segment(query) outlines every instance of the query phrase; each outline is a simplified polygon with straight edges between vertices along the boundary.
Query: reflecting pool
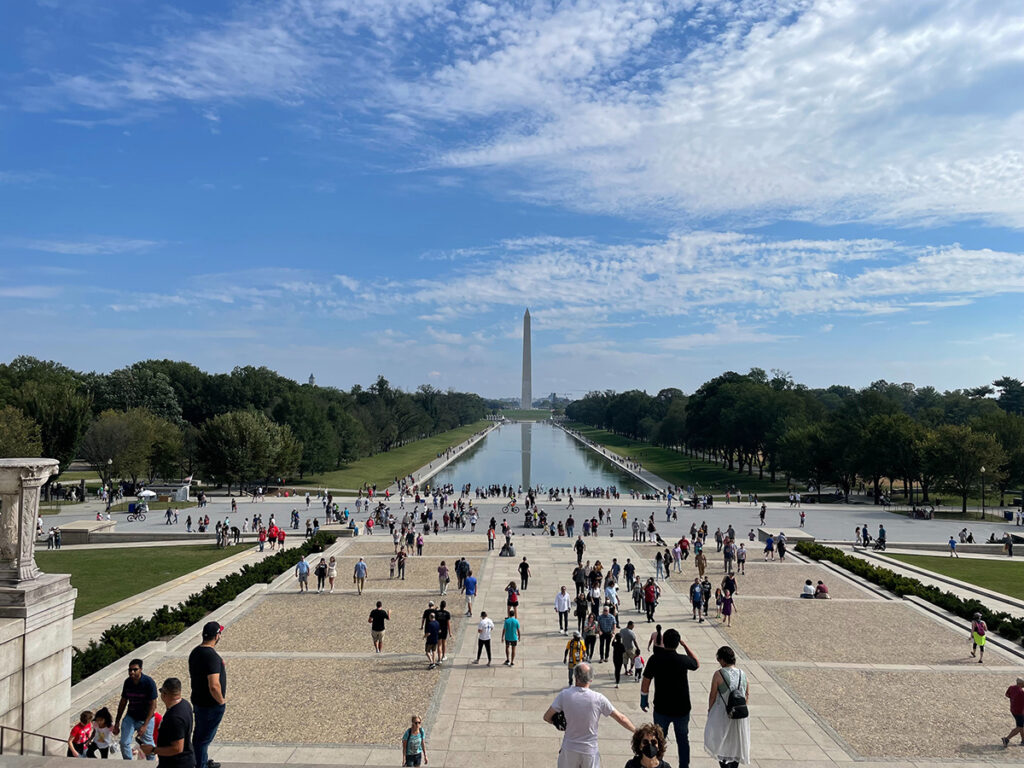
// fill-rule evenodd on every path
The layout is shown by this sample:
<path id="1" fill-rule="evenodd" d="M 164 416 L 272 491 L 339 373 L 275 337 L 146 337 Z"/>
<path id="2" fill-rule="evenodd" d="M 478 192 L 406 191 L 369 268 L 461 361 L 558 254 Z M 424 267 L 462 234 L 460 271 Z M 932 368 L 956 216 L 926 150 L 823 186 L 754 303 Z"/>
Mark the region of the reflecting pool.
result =
<path id="1" fill-rule="evenodd" d="M 562 430 L 548 423 L 525 422 L 500 426 L 429 481 L 431 485 L 452 484 L 457 487 L 470 483 L 473 487 L 507 484 L 526 487 L 538 485 L 543 488 L 575 486 L 598 487 L 616 486 L 620 491 L 647 490 L 647 486 L 568 435 Z"/>

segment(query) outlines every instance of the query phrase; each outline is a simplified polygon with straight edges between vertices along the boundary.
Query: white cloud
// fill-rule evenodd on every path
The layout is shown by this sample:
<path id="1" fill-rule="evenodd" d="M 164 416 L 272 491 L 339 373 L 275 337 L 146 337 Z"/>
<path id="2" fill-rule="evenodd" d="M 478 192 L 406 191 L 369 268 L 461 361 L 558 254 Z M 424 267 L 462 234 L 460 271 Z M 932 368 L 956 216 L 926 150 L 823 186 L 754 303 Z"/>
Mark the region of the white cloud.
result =
<path id="1" fill-rule="evenodd" d="M 79 240 L 47 239 L 6 238 L 0 245 L 12 248 L 66 255 L 90 256 L 99 255 L 112 255 L 142 252 L 161 245 L 162 241 L 113 237 L 92 237 Z"/>

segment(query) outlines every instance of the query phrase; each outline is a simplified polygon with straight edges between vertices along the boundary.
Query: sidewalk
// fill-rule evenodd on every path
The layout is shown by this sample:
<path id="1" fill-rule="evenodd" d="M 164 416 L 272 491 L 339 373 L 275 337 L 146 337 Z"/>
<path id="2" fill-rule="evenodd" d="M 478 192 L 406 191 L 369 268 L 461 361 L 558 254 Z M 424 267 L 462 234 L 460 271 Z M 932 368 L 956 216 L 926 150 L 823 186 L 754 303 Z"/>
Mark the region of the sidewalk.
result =
<path id="1" fill-rule="evenodd" d="M 245 546 L 240 552 L 201 569 L 78 618 L 73 622 L 73 646 L 81 648 L 86 647 L 90 640 L 98 639 L 104 630 L 113 625 L 130 621 L 139 616 L 148 618 L 153 612 L 165 605 L 174 606 L 205 587 L 238 570 L 245 565 L 256 562 L 274 553 L 267 549 L 261 554 L 256 547 Z M 87 545 L 83 548 L 96 548 L 98 545 Z M 147 542 L 137 546 L 153 546 Z M 111 547 L 122 547 L 126 545 L 107 545 Z"/>

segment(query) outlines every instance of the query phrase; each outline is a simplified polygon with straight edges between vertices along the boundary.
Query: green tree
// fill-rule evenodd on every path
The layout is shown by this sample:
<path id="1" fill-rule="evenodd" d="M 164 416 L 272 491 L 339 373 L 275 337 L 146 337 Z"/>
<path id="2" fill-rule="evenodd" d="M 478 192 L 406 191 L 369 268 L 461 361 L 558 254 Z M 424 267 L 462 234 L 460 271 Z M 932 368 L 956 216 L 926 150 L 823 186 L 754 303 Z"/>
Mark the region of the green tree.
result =
<path id="1" fill-rule="evenodd" d="M 44 456 L 59 460 L 61 471 L 65 471 L 74 458 L 80 442 L 92 418 L 91 399 L 86 395 L 80 394 L 72 380 L 66 378 L 62 380 L 28 380 L 20 387 L 17 397 L 22 410 L 39 425 Z"/>
<path id="2" fill-rule="evenodd" d="M 980 485 L 982 475 L 981 470 L 984 466 L 986 481 L 995 484 L 1001 477 L 1001 467 L 1005 461 L 1004 452 L 993 435 L 975 431 L 965 425 L 945 424 L 936 429 L 927 447 L 928 462 L 942 487 L 958 495 L 962 503 L 962 513 L 966 515 L 968 495 Z"/>
<path id="3" fill-rule="evenodd" d="M 24 415 L 19 409 L 12 406 L 5 406 L 0 409 L 0 458 L 33 458 L 42 456 L 42 442 L 39 426 L 30 418 Z"/>
<path id="4" fill-rule="evenodd" d="M 208 479 L 226 483 L 229 491 L 232 485 L 242 485 L 292 473 L 297 470 L 303 448 L 287 426 L 277 425 L 260 411 L 235 411 L 216 416 L 204 423 L 199 434 L 198 453 Z"/>
<path id="5" fill-rule="evenodd" d="M 160 417 L 178 424 L 183 416 L 175 390 L 166 374 L 143 363 L 136 363 L 131 366 L 111 372 L 108 376 L 97 376 L 94 382 L 96 405 L 98 410 L 114 410 L 127 411 L 137 408 L 143 408 Z"/>

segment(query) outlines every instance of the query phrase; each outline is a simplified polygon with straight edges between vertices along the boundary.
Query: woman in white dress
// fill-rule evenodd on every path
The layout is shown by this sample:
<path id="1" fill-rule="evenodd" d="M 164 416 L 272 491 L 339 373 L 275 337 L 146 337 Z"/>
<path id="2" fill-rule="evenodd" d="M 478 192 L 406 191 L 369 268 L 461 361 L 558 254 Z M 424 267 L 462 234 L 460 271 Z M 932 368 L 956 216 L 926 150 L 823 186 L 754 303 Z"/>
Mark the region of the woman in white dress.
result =
<path id="1" fill-rule="evenodd" d="M 749 764 L 750 731 L 749 718 L 733 719 L 725 709 L 731 690 L 738 690 L 749 705 L 749 687 L 745 673 L 737 668 L 735 651 L 730 646 L 722 646 L 715 655 L 721 667 L 714 673 L 710 687 L 709 708 L 704 734 L 705 750 L 718 760 L 721 768 L 736 768 L 740 764 Z"/>

